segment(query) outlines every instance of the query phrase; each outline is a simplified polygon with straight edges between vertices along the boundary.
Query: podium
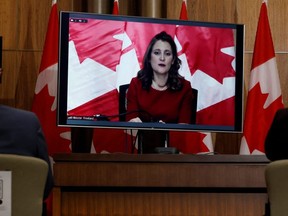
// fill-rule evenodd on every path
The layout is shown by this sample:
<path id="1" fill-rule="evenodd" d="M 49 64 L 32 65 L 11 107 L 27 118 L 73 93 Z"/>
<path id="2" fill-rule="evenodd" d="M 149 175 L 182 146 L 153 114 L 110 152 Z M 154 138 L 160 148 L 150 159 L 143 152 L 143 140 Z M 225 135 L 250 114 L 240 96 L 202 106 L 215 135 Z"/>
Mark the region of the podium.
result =
<path id="1" fill-rule="evenodd" d="M 192 215 L 263 215 L 265 211 L 265 204 L 268 200 L 264 175 L 265 168 L 269 161 L 265 156 L 227 155 L 189 155 L 145 154 L 141 155 L 125 154 L 82 154 L 59 154 L 54 157 L 54 170 L 55 186 L 53 190 L 53 216 L 67 215 L 71 216 L 76 215 L 146 215 L 177 215 L 181 216 Z"/>

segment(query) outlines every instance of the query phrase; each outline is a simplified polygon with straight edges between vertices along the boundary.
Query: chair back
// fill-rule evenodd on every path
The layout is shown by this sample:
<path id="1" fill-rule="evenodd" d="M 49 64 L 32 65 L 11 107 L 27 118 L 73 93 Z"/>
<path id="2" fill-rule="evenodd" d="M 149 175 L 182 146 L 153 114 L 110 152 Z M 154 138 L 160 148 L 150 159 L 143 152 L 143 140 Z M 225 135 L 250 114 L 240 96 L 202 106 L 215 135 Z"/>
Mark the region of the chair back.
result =
<path id="1" fill-rule="evenodd" d="M 270 206 L 270 215 L 273 216 L 287 216 L 288 214 L 288 160 L 278 160 L 280 161 L 275 161 L 268 164 L 265 170 L 265 176 L 268 195 Z"/>
<path id="2" fill-rule="evenodd" d="M 43 200 L 44 190 L 48 173 L 48 164 L 43 160 L 34 157 L 24 156 L 9 154 L 0 154 L 0 171 L 11 171 L 12 175 L 12 216 L 42 216 Z"/>
<path id="3" fill-rule="evenodd" d="M 192 106 L 191 120 L 191 124 L 196 124 L 197 109 L 198 95 L 198 90 L 194 88 L 192 88 L 193 96 L 192 103 L 191 107 Z"/>
<path id="4" fill-rule="evenodd" d="M 126 97 L 129 86 L 129 84 L 124 84 L 119 87 L 119 121 L 124 121 L 126 120 L 127 104 L 127 99 Z"/>

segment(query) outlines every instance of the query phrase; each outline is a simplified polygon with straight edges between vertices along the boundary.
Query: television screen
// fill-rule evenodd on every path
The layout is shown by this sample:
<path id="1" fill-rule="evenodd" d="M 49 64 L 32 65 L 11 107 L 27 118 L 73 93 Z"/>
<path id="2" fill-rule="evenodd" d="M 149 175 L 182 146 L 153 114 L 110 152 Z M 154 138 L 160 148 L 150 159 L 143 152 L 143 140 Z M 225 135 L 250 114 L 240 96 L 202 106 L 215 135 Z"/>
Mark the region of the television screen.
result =
<path id="1" fill-rule="evenodd" d="M 244 25 L 240 24 L 202 22 L 179 20 L 138 17 L 71 12 L 60 12 L 59 58 L 58 85 L 58 103 L 57 122 L 58 126 L 81 127 L 88 127 L 173 130 L 225 132 L 242 132 L 243 112 L 243 67 Z M 136 95 L 141 89 L 136 90 L 128 89 L 131 81 L 143 67 L 145 53 L 152 38 L 163 31 L 172 37 L 175 44 L 177 56 L 181 62 L 179 73 L 192 90 L 194 97 L 191 97 L 191 105 L 177 109 L 183 101 L 172 96 L 167 100 L 162 100 L 163 93 L 171 89 L 150 89 L 152 85 L 148 87 L 145 94 Z M 129 109 L 129 93 L 142 100 L 136 102 L 140 107 L 141 103 L 147 103 L 147 111 L 143 108 Z M 128 115 L 148 114 L 151 120 L 129 121 Z M 172 117 L 179 118 L 186 113 L 190 113 L 189 120 L 185 123 L 174 120 L 169 121 Z M 154 101 L 150 101 L 149 93 L 153 93 Z M 153 113 L 156 109 L 158 113 L 156 118 Z M 162 122 L 162 115 L 167 121 Z"/>

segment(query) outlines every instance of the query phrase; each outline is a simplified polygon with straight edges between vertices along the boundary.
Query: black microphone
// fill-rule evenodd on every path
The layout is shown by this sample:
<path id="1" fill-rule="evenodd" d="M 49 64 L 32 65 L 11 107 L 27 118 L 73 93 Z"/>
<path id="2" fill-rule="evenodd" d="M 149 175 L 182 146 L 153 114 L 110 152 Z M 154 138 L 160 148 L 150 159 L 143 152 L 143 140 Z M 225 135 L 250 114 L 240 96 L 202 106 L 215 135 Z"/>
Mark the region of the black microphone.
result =
<path id="1" fill-rule="evenodd" d="M 110 121 L 109 116 L 104 115 L 100 114 L 96 114 L 95 116 L 94 114 L 94 119 L 96 119 L 98 121 Z"/>
<path id="2" fill-rule="evenodd" d="M 151 121 L 152 122 L 153 122 L 152 119 L 151 115 L 145 111 L 139 110 L 132 110 L 132 111 L 121 113 L 113 115 L 108 115 L 98 114 L 94 115 L 95 120 L 100 121 L 110 121 L 111 118 L 115 118 L 119 117 L 124 116 L 135 113 L 143 113 L 150 117 Z"/>

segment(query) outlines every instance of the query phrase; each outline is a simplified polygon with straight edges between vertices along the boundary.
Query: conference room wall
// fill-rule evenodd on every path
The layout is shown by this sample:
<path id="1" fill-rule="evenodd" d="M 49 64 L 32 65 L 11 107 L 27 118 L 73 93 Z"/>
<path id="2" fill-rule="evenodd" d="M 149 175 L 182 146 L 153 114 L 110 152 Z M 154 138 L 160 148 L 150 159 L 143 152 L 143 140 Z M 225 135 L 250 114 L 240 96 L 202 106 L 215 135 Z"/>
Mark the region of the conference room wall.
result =
<path id="1" fill-rule="evenodd" d="M 25 109 L 30 110 L 33 100 L 35 85 L 39 69 L 43 48 L 51 5 L 51 0 L 12 0 L 6 1 L 2 0 L 0 3 L 0 35 L 3 36 L 3 65 L 4 73 L 2 81 L 0 85 L 0 103 Z M 245 102 L 247 94 L 255 36 L 262 0 L 187 0 L 187 4 L 188 16 L 190 20 L 215 22 L 224 22 L 245 24 L 246 31 L 245 36 L 244 77 L 245 84 L 244 87 Z M 288 1 L 282 0 L 276 0 L 272 1 L 268 1 L 268 13 L 272 35 L 274 40 L 274 45 L 282 90 L 282 93 L 285 106 L 288 106 L 288 90 L 287 86 L 288 82 L 288 18 L 286 15 L 288 11 Z M 119 14 L 125 15 L 159 17 L 175 19 L 179 18 L 182 0 L 119 0 Z M 85 11 L 101 13 L 112 13 L 113 0 L 58 0 L 58 9 L 68 11 Z M 226 154 L 237 154 L 239 150 L 241 134 L 218 133 L 214 134 L 215 140 L 215 151 Z"/>

